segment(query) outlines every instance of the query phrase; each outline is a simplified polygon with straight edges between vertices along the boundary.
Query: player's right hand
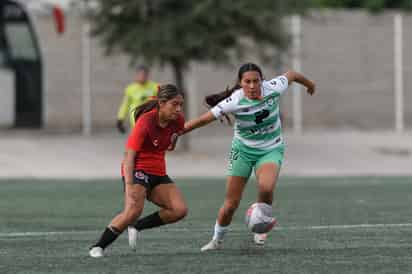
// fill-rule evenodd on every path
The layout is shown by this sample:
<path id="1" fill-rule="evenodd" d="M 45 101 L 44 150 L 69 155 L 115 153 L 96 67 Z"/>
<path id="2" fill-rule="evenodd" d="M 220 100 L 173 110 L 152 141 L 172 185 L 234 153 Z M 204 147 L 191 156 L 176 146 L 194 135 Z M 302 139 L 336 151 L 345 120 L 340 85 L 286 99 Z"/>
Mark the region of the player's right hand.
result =
<path id="1" fill-rule="evenodd" d="M 117 120 L 116 126 L 119 132 L 123 134 L 126 133 L 126 130 L 123 124 L 123 121 L 119 120 Z"/>

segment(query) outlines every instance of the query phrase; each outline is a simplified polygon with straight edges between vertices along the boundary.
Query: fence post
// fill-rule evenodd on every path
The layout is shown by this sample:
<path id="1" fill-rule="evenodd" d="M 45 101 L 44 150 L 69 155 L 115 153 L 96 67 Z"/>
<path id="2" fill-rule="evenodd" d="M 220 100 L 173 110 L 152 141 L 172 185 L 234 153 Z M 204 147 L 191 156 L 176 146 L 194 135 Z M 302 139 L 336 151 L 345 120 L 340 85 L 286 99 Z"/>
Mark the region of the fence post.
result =
<path id="1" fill-rule="evenodd" d="M 300 72 L 301 70 L 301 36 L 302 32 L 301 27 L 301 17 L 298 15 L 293 15 L 291 18 L 292 45 L 292 66 L 293 70 Z M 299 85 L 293 85 L 293 129 L 295 133 L 300 134 L 302 133 L 302 102 L 301 89 Z"/>
<path id="2" fill-rule="evenodd" d="M 90 24 L 85 17 L 82 17 L 82 71 L 82 131 L 84 136 L 90 136 L 92 128 L 91 109 L 91 73 L 91 51 Z"/>
<path id="3" fill-rule="evenodd" d="M 196 75 L 195 66 L 191 63 L 188 69 L 186 75 L 187 83 L 187 90 L 186 90 L 188 99 L 187 97 L 188 102 L 187 107 L 187 111 L 188 117 L 185 118 L 188 119 L 192 119 L 198 116 L 198 109 L 197 105 L 200 99 L 198 89 Z"/>
<path id="4" fill-rule="evenodd" d="M 404 130 L 404 116 L 403 95 L 404 91 L 403 82 L 403 36 L 402 15 L 399 13 L 394 15 L 394 94 L 395 124 L 395 129 L 397 133 L 402 133 Z"/>

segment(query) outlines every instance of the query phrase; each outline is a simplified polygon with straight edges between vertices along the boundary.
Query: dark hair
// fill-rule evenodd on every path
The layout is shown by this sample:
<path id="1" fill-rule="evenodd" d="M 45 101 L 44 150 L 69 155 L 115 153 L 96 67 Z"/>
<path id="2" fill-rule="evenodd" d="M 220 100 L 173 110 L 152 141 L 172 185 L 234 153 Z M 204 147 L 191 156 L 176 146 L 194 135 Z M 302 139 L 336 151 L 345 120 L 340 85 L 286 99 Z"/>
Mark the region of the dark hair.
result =
<path id="1" fill-rule="evenodd" d="M 230 96 L 234 91 L 240 88 L 240 84 L 239 84 L 245 72 L 254 71 L 258 72 L 261 78 L 263 78 L 263 75 L 261 70 L 260 67 L 253 63 L 245 63 L 239 68 L 238 75 L 237 84 L 232 87 L 233 88 L 228 88 L 224 91 L 206 96 L 205 99 L 206 104 L 210 107 L 213 107 L 223 100 Z"/>
<path id="2" fill-rule="evenodd" d="M 157 96 L 144 103 L 133 110 L 134 116 L 135 123 L 141 115 L 152 110 L 156 107 L 159 107 L 159 102 L 165 102 L 171 100 L 177 96 L 180 95 L 184 98 L 184 93 L 174 85 L 172 84 L 167 84 L 159 86 Z"/>
<path id="3" fill-rule="evenodd" d="M 136 68 L 136 72 L 138 72 L 142 71 L 146 73 L 149 73 L 149 69 L 146 65 L 140 64 L 142 65 L 138 65 Z"/>

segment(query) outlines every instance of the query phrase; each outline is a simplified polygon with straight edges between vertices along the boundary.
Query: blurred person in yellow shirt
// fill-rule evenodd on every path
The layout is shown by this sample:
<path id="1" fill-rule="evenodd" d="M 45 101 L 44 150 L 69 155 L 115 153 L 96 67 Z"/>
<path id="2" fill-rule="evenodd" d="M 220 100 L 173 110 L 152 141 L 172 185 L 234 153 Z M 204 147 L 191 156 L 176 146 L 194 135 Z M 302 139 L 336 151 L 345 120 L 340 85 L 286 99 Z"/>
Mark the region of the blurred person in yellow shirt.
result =
<path id="1" fill-rule="evenodd" d="M 143 65 L 139 65 L 136 70 L 136 76 L 135 81 L 126 87 L 121 105 L 120 105 L 117 117 L 117 128 L 121 133 L 125 133 L 126 129 L 124 123 L 127 118 L 129 118 L 130 128 L 134 126 L 135 121 L 134 120 L 133 110 L 137 107 L 144 103 L 152 97 L 157 95 L 158 87 L 158 83 L 149 80 L 149 68 Z"/>

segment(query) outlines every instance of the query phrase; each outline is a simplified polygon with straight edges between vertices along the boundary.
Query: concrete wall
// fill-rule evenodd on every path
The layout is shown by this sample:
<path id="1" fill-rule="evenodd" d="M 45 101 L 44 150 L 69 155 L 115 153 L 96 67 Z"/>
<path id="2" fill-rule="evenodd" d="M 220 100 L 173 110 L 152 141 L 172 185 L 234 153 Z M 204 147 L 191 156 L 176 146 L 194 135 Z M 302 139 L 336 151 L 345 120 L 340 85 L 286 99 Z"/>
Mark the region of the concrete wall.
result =
<path id="1" fill-rule="evenodd" d="M 394 128 L 393 67 L 393 13 L 386 13 L 379 15 L 371 15 L 365 12 L 343 11 L 322 11 L 312 14 L 303 20 L 302 51 L 302 71 L 318 83 L 318 93 L 316 97 L 303 96 L 303 129 L 326 128 L 389 129 Z M 45 112 L 47 129 L 74 130 L 81 128 L 81 48 L 82 19 L 74 14 L 67 17 L 67 32 L 59 37 L 55 32 L 51 18 L 38 15 L 35 19 L 43 50 L 46 76 Z M 120 55 L 105 57 L 98 42 L 94 39 L 92 43 L 92 121 L 95 129 L 113 127 L 118 106 L 122 96 L 124 87 L 133 79 L 134 73 L 127 57 Z M 191 116 L 201 113 L 205 110 L 200 101 L 208 93 L 218 91 L 234 83 L 238 64 L 251 60 L 258 62 L 253 53 L 247 60 L 239 60 L 234 67 L 218 67 L 208 64 L 193 64 L 189 75 L 192 99 Z M 412 128 L 412 76 L 412 55 L 408 50 L 412 45 L 412 20 L 412 16 L 404 14 L 405 113 L 407 127 Z M 162 83 L 173 81 L 170 69 L 153 68 L 152 78 Z M 286 115 L 285 126 L 289 127 L 291 123 L 292 108 L 291 91 L 283 99 L 282 108 Z M 267 78 L 277 74 L 279 69 L 263 66 L 264 72 Z M 290 55 L 285 54 L 286 68 L 290 62 Z"/>
<path id="2" fill-rule="evenodd" d="M 335 13 L 318 14 L 311 19 L 305 20 L 303 26 L 303 65 L 304 71 L 311 75 L 319 84 L 319 95 L 316 99 L 305 97 L 303 110 L 305 118 L 304 123 L 306 127 L 354 127 L 363 129 L 384 128 L 392 128 L 394 119 L 393 98 L 393 14 L 371 15 L 364 13 L 335 12 Z"/>
<path id="3" fill-rule="evenodd" d="M 12 128 L 15 118 L 15 97 L 14 93 L 15 87 L 15 83 L 14 74 L 7 69 L 0 68 L 0 84 L 1 82 L 0 89 L 0 128 Z"/>

